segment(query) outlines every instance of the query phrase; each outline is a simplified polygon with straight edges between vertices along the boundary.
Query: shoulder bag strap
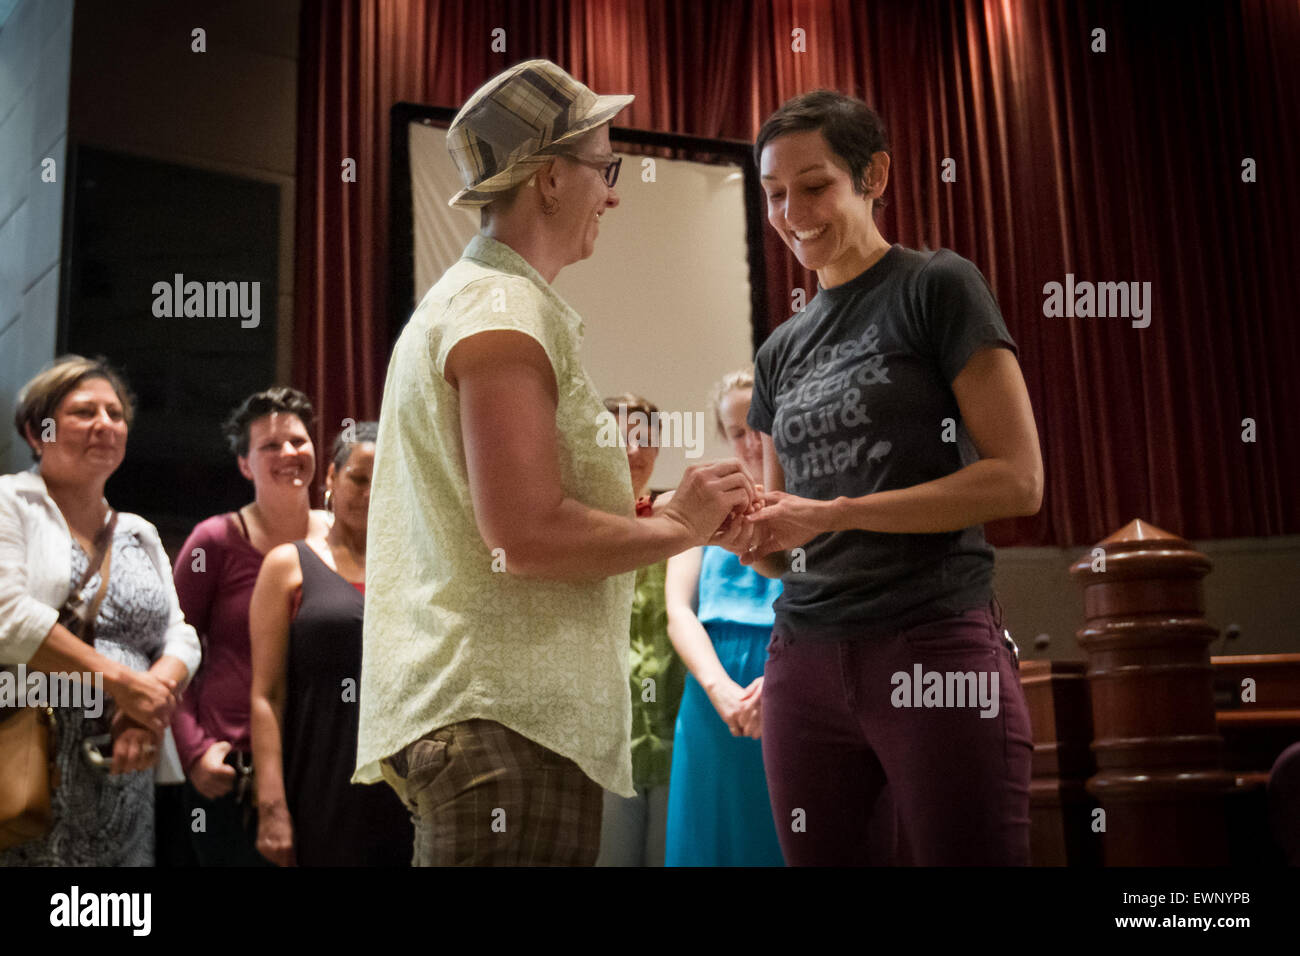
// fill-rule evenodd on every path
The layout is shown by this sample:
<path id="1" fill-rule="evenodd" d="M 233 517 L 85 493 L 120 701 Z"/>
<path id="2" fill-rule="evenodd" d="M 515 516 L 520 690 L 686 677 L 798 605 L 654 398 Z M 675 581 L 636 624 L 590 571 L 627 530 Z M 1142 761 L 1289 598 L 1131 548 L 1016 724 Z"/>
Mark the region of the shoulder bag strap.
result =
<path id="1" fill-rule="evenodd" d="M 112 511 L 108 522 L 96 540 L 96 550 L 79 585 L 78 591 L 102 568 L 101 582 L 96 594 L 81 619 L 81 627 L 73 631 L 85 642 L 93 645 L 93 635 L 94 623 L 103 600 L 106 595 L 111 569 L 112 544 L 118 516 L 117 511 Z"/>

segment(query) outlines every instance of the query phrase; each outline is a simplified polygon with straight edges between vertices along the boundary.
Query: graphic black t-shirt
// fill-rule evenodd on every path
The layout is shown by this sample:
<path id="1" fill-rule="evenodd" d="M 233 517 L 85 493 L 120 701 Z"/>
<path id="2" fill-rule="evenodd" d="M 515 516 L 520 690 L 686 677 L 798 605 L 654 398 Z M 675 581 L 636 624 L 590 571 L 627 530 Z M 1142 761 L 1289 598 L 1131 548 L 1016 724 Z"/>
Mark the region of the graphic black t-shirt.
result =
<path id="1" fill-rule="evenodd" d="M 979 459 L 950 386 L 975 351 L 990 345 L 1017 351 L 986 280 L 972 263 L 948 250 L 921 252 L 894 245 L 876 264 L 848 283 L 820 291 L 804 310 L 779 326 L 757 353 L 749 425 L 772 436 L 790 494 L 823 501 L 909 487 L 948 475 Z M 857 530 L 822 534 L 804 546 L 803 568 L 783 575 L 783 593 L 775 603 L 776 631 L 816 639 L 846 639 L 879 636 L 987 604 L 992 596 L 993 554 L 979 525 L 950 533 L 892 534 Z"/>

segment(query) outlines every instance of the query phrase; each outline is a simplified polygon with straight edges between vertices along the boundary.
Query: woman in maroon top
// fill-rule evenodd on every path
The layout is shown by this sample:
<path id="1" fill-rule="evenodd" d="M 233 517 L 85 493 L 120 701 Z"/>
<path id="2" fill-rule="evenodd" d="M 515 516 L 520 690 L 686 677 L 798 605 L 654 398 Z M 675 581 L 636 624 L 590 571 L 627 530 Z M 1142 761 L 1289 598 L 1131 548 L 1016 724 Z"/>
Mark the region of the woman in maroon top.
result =
<path id="1" fill-rule="evenodd" d="M 250 606 L 250 632 L 253 652 L 252 727 L 259 823 L 257 848 L 265 857 L 282 866 L 409 866 L 413 838 L 411 816 L 389 786 L 362 786 L 349 782 L 356 760 L 367 524 L 377 422 L 364 422 L 340 435 L 334 442 L 327 480 L 327 499 L 335 518 L 327 536 L 278 546 L 265 559 Z"/>
<path id="2" fill-rule="evenodd" d="M 310 509 L 309 490 L 317 462 L 309 433 L 314 413 L 306 396 L 292 388 L 276 387 L 247 397 L 231 415 L 223 427 L 242 474 L 254 484 L 254 501 L 235 512 L 213 516 L 197 525 L 179 553 L 174 572 L 178 596 L 186 618 L 205 640 L 206 654 L 195 684 L 178 706 L 172 729 L 187 778 L 186 813 L 191 820 L 194 808 L 205 810 L 205 830 L 190 835 L 200 865 L 266 865 L 255 848 L 254 796 L 249 785 L 252 764 L 249 719 L 251 672 L 248 607 L 264 554 L 278 545 L 312 536 L 323 537 L 330 527 L 328 514 Z"/>

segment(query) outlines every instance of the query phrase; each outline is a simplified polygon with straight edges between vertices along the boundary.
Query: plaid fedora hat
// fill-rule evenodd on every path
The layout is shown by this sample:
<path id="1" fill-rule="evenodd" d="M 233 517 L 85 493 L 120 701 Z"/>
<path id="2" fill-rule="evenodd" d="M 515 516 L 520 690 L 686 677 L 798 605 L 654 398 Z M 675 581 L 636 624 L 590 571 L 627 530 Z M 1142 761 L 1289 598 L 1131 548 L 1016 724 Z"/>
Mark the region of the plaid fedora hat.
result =
<path id="1" fill-rule="evenodd" d="M 448 200 L 450 206 L 477 207 L 491 202 L 498 193 L 523 182 L 552 157 L 542 152 L 606 123 L 635 98 L 631 95 L 599 96 L 555 64 L 543 58 L 521 62 L 483 84 L 461 108 L 448 130 L 448 147 L 465 187 Z"/>

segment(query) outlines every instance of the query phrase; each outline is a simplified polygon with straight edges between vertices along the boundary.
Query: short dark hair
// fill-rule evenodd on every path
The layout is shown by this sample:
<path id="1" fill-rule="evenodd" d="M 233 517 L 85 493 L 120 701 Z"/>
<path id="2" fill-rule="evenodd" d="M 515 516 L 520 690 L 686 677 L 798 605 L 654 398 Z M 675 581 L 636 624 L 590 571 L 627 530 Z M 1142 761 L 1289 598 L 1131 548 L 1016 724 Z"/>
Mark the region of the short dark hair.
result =
<path id="1" fill-rule="evenodd" d="M 246 397 L 230 414 L 221 428 L 232 452 L 239 457 L 247 457 L 249 450 L 251 423 L 271 413 L 289 413 L 297 416 L 309 433 L 314 424 L 314 412 L 310 400 L 304 393 L 287 386 L 276 386 Z"/>
<path id="2" fill-rule="evenodd" d="M 122 406 L 124 423 L 130 428 L 134 414 L 134 399 L 122 375 L 114 369 L 104 357 L 87 358 L 74 354 L 67 354 L 56 359 L 25 384 L 18 394 L 14 414 L 14 424 L 24 443 L 29 444 L 26 428 L 30 427 L 33 435 L 40 435 L 44 421 L 53 417 L 64 398 L 85 381 L 97 378 L 107 380 Z M 39 460 L 39 453 L 29 445 L 33 460 Z"/>
<path id="3" fill-rule="evenodd" d="M 866 171 L 874 154 L 881 151 L 889 152 L 888 137 L 881 117 L 863 101 L 836 91 L 817 89 L 789 99 L 766 119 L 760 131 L 754 147 L 755 165 L 761 167 L 762 150 L 775 138 L 793 133 L 814 130 L 820 131 L 834 154 L 848 168 L 855 192 L 863 196 L 867 191 Z M 873 209 L 883 208 L 886 203 L 881 196 L 874 200 Z"/>
<path id="4" fill-rule="evenodd" d="M 657 443 L 660 432 L 658 419 L 659 409 L 647 399 L 635 393 L 625 392 L 620 395 L 607 397 L 603 400 L 606 409 L 618 419 L 621 408 L 627 408 L 623 415 L 624 420 L 629 419 L 634 412 L 639 412 L 646 416 L 651 430 L 651 439 Z"/>
<path id="5" fill-rule="evenodd" d="M 365 421 L 356 423 L 342 430 L 335 438 L 331 447 L 331 460 L 335 467 L 336 472 L 341 471 L 349 459 L 356 445 L 377 442 L 378 423 L 374 421 Z"/>

